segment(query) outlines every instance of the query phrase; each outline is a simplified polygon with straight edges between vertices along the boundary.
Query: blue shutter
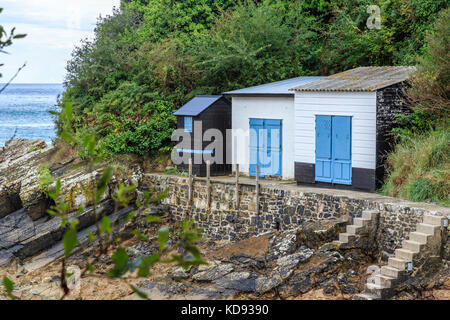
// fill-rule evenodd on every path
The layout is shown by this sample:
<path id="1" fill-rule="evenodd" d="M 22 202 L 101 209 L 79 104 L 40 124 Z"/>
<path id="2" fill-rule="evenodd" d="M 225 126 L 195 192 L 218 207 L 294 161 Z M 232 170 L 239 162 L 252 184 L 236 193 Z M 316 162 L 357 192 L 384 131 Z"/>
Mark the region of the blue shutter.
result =
<path id="1" fill-rule="evenodd" d="M 192 133 L 193 123 L 193 118 L 191 117 L 185 117 L 184 120 L 184 128 L 185 132 L 187 132 Z"/>
<path id="2" fill-rule="evenodd" d="M 331 155 L 332 157 L 331 142 L 331 131 L 332 121 L 331 116 L 316 116 L 316 177 L 316 181 L 325 182 L 332 182 L 331 162 L 332 162 Z"/>

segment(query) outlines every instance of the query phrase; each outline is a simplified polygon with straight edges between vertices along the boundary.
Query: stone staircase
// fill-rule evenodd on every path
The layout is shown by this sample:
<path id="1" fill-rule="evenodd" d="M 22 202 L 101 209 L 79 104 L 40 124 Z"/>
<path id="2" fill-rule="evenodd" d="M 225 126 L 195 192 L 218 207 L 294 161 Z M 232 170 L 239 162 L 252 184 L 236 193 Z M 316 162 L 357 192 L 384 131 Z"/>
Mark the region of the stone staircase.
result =
<path id="1" fill-rule="evenodd" d="M 339 240 L 333 242 L 334 246 L 340 249 L 351 248 L 360 248 L 366 245 L 370 245 L 371 240 L 374 240 L 378 223 L 379 212 L 375 210 L 367 210 L 363 212 L 362 217 L 353 219 L 353 225 L 346 225 L 346 232 L 339 234 Z"/>
<path id="2" fill-rule="evenodd" d="M 369 278 L 366 287 L 365 293 L 359 295 L 354 299 L 363 300 L 374 300 L 387 299 L 394 295 L 396 286 L 406 281 L 412 273 L 414 269 L 426 262 L 427 258 L 434 256 L 438 256 L 442 241 L 441 234 L 441 229 L 446 218 L 441 216 L 425 216 L 423 222 L 418 224 L 415 232 L 410 233 L 409 240 L 404 240 L 400 249 L 396 249 L 394 257 L 389 258 L 388 265 L 382 266 L 380 272 Z M 346 239 L 347 235 L 341 238 Z"/>

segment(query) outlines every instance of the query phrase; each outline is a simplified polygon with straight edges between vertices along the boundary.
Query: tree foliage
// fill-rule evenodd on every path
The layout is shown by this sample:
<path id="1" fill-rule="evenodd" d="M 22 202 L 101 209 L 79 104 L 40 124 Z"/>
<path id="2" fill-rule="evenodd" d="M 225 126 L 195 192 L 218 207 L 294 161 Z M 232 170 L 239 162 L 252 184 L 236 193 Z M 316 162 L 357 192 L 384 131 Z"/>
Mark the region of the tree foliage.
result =
<path id="1" fill-rule="evenodd" d="M 450 67 L 449 63 L 450 59 L 450 27 L 449 23 L 450 19 L 450 8 L 442 11 L 437 20 L 434 28 L 427 36 L 426 52 L 419 60 L 417 73 L 411 82 L 412 85 L 409 94 L 416 106 L 416 109 L 425 111 L 438 119 L 448 119 L 450 112 Z"/>
<path id="2" fill-rule="evenodd" d="M 387 195 L 404 197 L 414 201 L 431 201 L 450 207 L 450 132 L 448 124 L 450 104 L 449 100 L 450 88 L 449 84 L 450 72 L 448 64 L 450 56 L 449 38 L 450 32 L 448 23 L 450 16 L 450 9 L 444 9 L 439 15 L 433 28 L 426 36 L 426 51 L 418 60 L 417 71 L 411 82 L 411 86 L 407 93 L 411 100 L 414 112 L 408 116 L 403 115 L 399 117 L 399 127 L 394 130 L 399 142 L 396 146 L 395 151 L 388 156 L 388 175 L 382 191 Z"/>
<path id="3" fill-rule="evenodd" d="M 125 1 L 112 15 L 99 20 L 94 41 L 86 41 L 74 51 L 67 68 L 66 90 L 61 103 L 72 102 L 74 109 L 74 129 L 82 134 L 87 131 L 98 132 L 103 147 L 111 153 L 154 153 L 167 144 L 175 123 L 172 118 L 151 121 L 150 117 L 157 117 L 155 110 L 162 110 L 167 115 L 197 94 L 219 94 L 224 91 L 303 75 L 327 75 L 360 66 L 397 65 L 414 65 L 426 51 L 425 36 L 439 12 L 447 7 L 446 0 L 344 0 L 263 0 L 259 1 L 203 0 L 155 0 L 151 1 Z M 367 29 L 366 22 L 369 17 L 368 5 L 378 5 L 381 9 L 382 29 Z"/>

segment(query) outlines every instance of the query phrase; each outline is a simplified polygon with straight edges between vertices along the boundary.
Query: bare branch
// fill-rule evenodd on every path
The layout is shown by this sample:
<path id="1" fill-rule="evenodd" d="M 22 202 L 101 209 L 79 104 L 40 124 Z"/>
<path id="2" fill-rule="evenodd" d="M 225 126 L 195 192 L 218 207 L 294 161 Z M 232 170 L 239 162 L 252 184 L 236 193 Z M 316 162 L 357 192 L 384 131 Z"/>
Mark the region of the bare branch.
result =
<path id="1" fill-rule="evenodd" d="M 0 89 L 0 94 L 8 87 L 21 71 L 22 69 L 26 67 L 27 62 L 25 62 L 22 67 L 20 67 L 12 78 Z"/>

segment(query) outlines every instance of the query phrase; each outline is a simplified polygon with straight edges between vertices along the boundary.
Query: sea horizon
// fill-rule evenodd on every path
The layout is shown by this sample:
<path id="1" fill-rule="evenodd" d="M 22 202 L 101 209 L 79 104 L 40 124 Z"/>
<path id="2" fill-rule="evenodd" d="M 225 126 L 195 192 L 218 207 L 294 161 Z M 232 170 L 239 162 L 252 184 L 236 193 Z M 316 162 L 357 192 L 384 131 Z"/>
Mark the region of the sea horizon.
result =
<path id="1" fill-rule="evenodd" d="M 57 97 L 63 93 L 63 83 L 11 83 L 0 95 L 0 147 L 4 146 L 5 142 L 12 138 L 35 139 L 43 139 L 46 143 L 50 145 L 56 136 L 56 131 L 54 117 L 48 112 L 52 110 L 57 110 Z M 1 87 L 6 84 L 0 84 Z"/>

